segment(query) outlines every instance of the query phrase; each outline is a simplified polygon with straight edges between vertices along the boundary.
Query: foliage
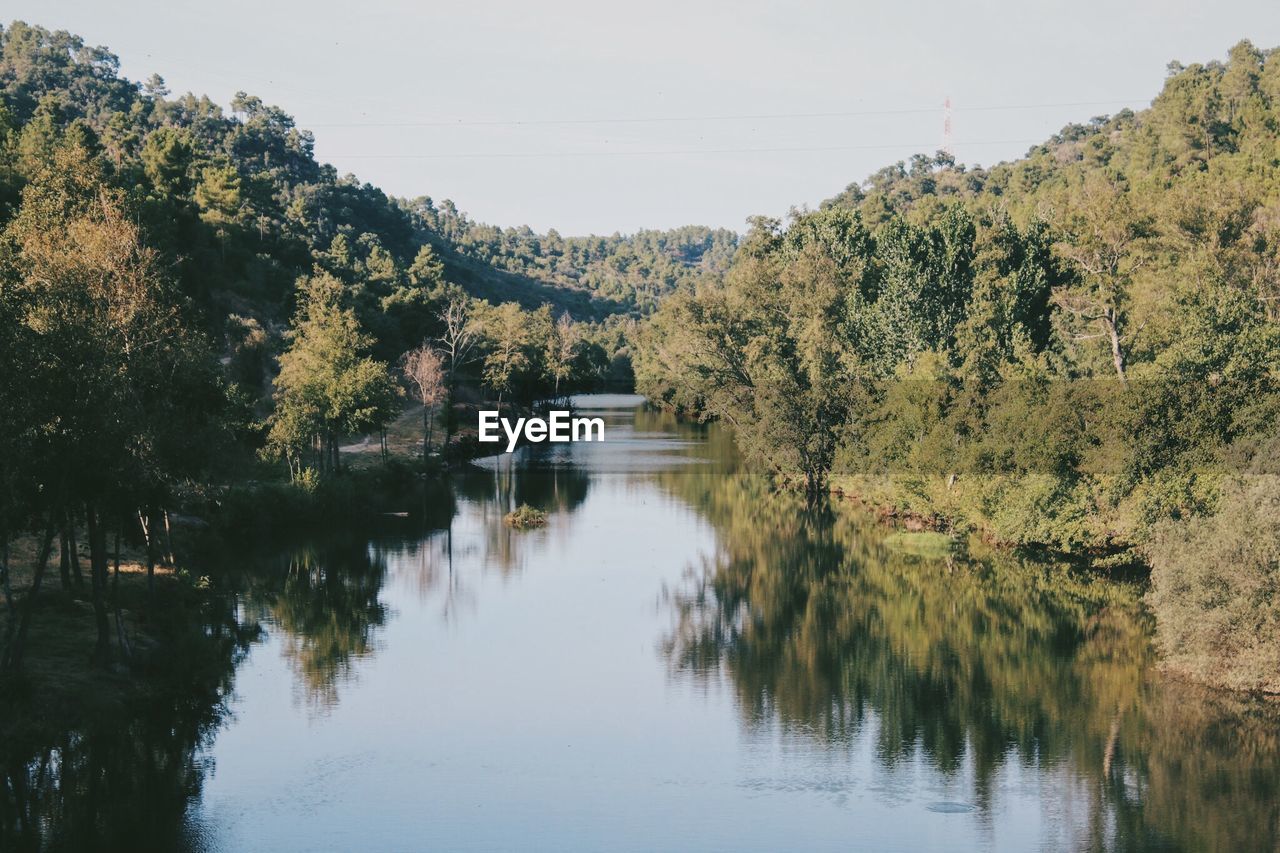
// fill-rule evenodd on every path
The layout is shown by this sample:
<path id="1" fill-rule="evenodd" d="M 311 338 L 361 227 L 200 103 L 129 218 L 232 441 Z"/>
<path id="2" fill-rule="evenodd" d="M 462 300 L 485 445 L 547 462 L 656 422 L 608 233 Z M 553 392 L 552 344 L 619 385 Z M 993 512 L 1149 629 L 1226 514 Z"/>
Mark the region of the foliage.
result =
<path id="1" fill-rule="evenodd" d="M 275 385 L 276 406 L 269 425 L 268 450 L 288 460 L 291 473 L 298 474 L 304 466 L 303 454 L 309 447 L 317 449 L 316 466 L 322 470 L 339 467 L 338 437 L 359 434 L 382 427 L 393 415 L 398 390 L 387 367 L 366 355 L 374 340 L 360 329 L 354 310 L 342 306 L 342 284 L 325 273 L 300 281 L 302 305 L 293 330 L 290 348 L 282 355 Z"/>
<path id="2" fill-rule="evenodd" d="M 1237 689 L 1280 693 L 1280 481 L 1274 475 L 1256 475 L 1230 485 L 1216 514 L 1162 524 L 1147 547 L 1152 567 L 1151 605 L 1159 615 L 1157 635 L 1167 667 L 1217 685 Z"/>
<path id="3" fill-rule="evenodd" d="M 943 518 L 1007 542 L 1100 550 L 1140 542 L 1159 520 L 1214 511 L 1214 478 L 1231 464 L 1225 455 L 1275 416 L 1280 343 L 1277 309 L 1280 175 L 1272 141 L 1280 121 L 1280 54 L 1240 43 L 1227 62 L 1176 68 L 1150 110 L 1070 126 L 1019 161 L 970 170 L 942 154 L 885 169 L 812 212 L 795 213 L 787 226 L 760 219 L 724 280 L 666 300 L 637 337 L 636 370 L 638 388 L 659 403 L 730 422 L 748 455 L 784 477 L 822 482 L 834 473 L 849 489 L 875 484 L 876 498 L 908 513 Z"/>
<path id="4" fill-rule="evenodd" d="M 1089 552 L 1107 567 L 1129 559 L 1116 552 L 1147 544 L 1155 575 L 1153 602 L 1170 666 L 1228 686 L 1277 689 L 1273 560 L 1265 516 L 1251 508 L 1267 494 L 1232 492 L 1220 506 L 1221 489 L 1238 473 L 1242 450 L 1271 437 L 1280 414 L 1280 165 L 1274 145 L 1280 122 L 1280 50 L 1261 51 L 1241 41 L 1225 63 L 1174 67 L 1151 108 L 1070 126 L 1017 161 L 971 170 L 940 154 L 889 167 L 787 225 L 760 220 L 723 280 L 665 301 L 636 338 L 637 386 L 655 402 L 730 422 L 748 459 L 814 487 L 834 475 L 838 487 L 886 508 L 1007 543 Z"/>

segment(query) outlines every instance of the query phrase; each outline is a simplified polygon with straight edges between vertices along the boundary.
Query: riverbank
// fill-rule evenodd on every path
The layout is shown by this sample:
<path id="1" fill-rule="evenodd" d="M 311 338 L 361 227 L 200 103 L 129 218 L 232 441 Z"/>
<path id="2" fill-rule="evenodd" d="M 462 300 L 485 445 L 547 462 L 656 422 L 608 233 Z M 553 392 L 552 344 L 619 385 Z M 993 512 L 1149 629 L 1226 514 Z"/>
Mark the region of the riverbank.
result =
<path id="1" fill-rule="evenodd" d="M 243 543 L 277 539 L 338 521 L 373 521 L 391 515 L 412 517 L 431 513 L 427 498 L 436 492 L 446 474 L 471 460 L 502 452 L 502 445 L 479 443 L 476 426 L 481 408 L 498 408 L 496 403 L 464 393 L 452 412 L 456 427 L 451 434 L 442 426 L 439 412 L 431 424 L 429 452 L 424 455 L 423 406 L 409 406 L 380 433 L 351 438 L 339 447 L 340 470 L 322 477 L 308 475 L 292 481 L 280 464 L 257 462 L 234 481 L 210 489 L 195 498 L 185 510 L 208 522 L 215 536 L 205 544 L 216 546 L 221 539 Z M 503 410 L 526 414 L 533 410 L 507 406 Z"/>
<path id="2" fill-rule="evenodd" d="M 349 468 L 358 469 L 368 468 L 386 460 L 399 460 L 408 464 L 421 466 L 427 473 L 437 473 L 471 460 L 506 453 L 507 439 L 491 443 L 480 443 L 478 429 L 480 411 L 500 411 L 505 417 L 526 418 L 543 414 L 551 408 L 562 408 L 559 404 L 549 400 L 540 401 L 531 406 L 520 406 L 483 398 L 471 388 L 453 408 L 454 429 L 446 442 L 447 431 L 441 423 L 441 413 L 436 413 L 428 433 L 424 429 L 423 406 L 414 404 L 408 407 L 379 434 L 367 435 L 340 447 L 344 462 Z M 424 431 L 430 438 L 430 452 L 424 457 Z M 517 439 L 517 446 L 523 446 L 529 442 L 523 434 Z"/>
<path id="3" fill-rule="evenodd" d="M 1016 481 L 968 477 L 962 483 L 940 477 L 903 482 L 887 476 L 877 478 L 837 475 L 828 482 L 831 496 L 869 511 L 879 522 L 918 535 L 937 533 L 960 543 L 971 537 L 1000 550 L 1035 553 L 1051 559 L 1064 560 L 1092 573 L 1142 582 L 1144 605 L 1154 618 L 1158 668 L 1168 675 L 1217 690 L 1280 697 L 1280 535 L 1280 478 L 1266 474 L 1225 480 L 1217 513 L 1193 514 L 1148 525 L 1139 543 L 1131 505 L 1103 514 L 1088 485 L 1080 489 L 1089 499 L 1043 502 L 1075 509 L 1062 515 L 1050 514 L 1036 497 L 1045 493 L 1044 477 Z"/>
<path id="4" fill-rule="evenodd" d="M 141 552 L 123 547 L 117 575 L 113 562 L 106 594 L 111 625 L 110 662 L 99 666 L 91 660 L 97 635 L 88 585 L 64 587 L 58 582 L 56 547 L 38 596 L 32 601 L 32 615 L 21 670 L 0 677 L 0 742 L 5 759 L 66 732 L 113 720 L 125 722 L 140 708 L 190 694 L 200 684 L 204 693 L 216 689 L 217 676 L 229 666 L 232 648 L 242 641 L 218 615 L 217 595 L 206 582 L 172 566 L 158 565 L 150 589 Z M 35 537 L 21 537 L 10 544 L 10 578 L 16 610 L 0 612 L 0 636 L 8 636 L 12 621 L 26 608 L 37 558 Z M 84 566 L 89 562 L 86 548 L 79 555 Z"/>
<path id="5" fill-rule="evenodd" d="M 906 481 L 886 475 L 868 476 L 843 474 L 831 476 L 826 490 L 836 499 L 856 503 L 887 524 L 911 531 L 938 531 L 961 537 L 975 536 L 993 547 L 1031 549 L 1086 563 L 1090 568 L 1109 573 L 1117 571 L 1147 573 L 1150 569 L 1143 554 L 1116 514 L 1100 514 L 1095 504 L 1087 511 L 1058 515 L 1049 514 L 1036 498 L 1043 493 L 1047 485 L 1035 478 L 917 477 Z"/>
<path id="6" fill-rule="evenodd" d="M 6 744 L 32 744 L 102 719 L 126 719 L 139 704 L 154 703 L 191 686 L 175 687 L 188 674 L 207 670 L 210 662 L 227 655 L 222 643 L 208 641 L 209 617 L 218 609 L 217 594 L 203 574 L 245 546 L 285 542 L 337 523 L 373 524 L 394 517 L 429 525 L 453 509 L 442 479 L 453 466 L 496 451 L 476 440 L 475 413 L 485 401 L 459 403 L 454 417 L 466 426 L 455 431 L 448 444 L 422 458 L 422 408 L 408 408 L 387 430 L 385 448 L 375 435 L 342 448 L 342 469 L 321 479 L 290 481 L 279 465 L 247 461 L 235 463 L 232 481 L 193 488 L 172 506 L 173 535 L 163 550 L 173 550 L 173 560 L 156 565 L 149 591 L 144 550 L 127 535 L 120 549 L 118 573 L 112 553 L 107 592 L 112 634 L 111 662 L 104 667 L 91 661 L 98 632 L 88 582 L 64 588 L 59 579 L 60 549 L 56 539 L 32 613 L 21 672 L 5 676 L 0 698 L 0 736 Z M 14 631 L 26 605 L 39 550 L 36 536 L 28 533 L 9 542 L 10 583 L 15 608 L 0 607 L 0 640 Z M 90 564 L 84 530 L 76 535 L 78 561 L 84 569 Z M 227 623 L 218 629 L 224 637 L 234 634 Z"/>

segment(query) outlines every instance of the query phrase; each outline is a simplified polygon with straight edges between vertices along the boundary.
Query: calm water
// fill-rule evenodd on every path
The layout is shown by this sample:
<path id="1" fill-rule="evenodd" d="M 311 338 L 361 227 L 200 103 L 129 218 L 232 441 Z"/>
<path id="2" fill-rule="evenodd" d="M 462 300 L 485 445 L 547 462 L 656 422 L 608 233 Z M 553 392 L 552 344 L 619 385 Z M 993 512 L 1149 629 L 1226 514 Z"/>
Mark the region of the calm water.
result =
<path id="1" fill-rule="evenodd" d="M 448 491 L 376 537 L 337 536 L 238 568 L 226 631 L 250 638 L 228 665 L 226 702 L 158 712 L 156 720 L 51 746 L 45 769 L 5 795 L 48 819 L 47 838 L 76 838 L 77 821 L 146 847 L 226 851 L 355 850 L 690 851 L 1058 849 L 1276 850 L 1280 836 L 1280 716 L 1273 705 L 1166 684 L 1154 675 L 1140 589 L 1003 553 L 916 553 L 847 507 L 807 507 L 736 471 L 729 436 L 641 409 L 637 397 L 581 398 L 607 417 L 607 443 L 520 450 L 455 478 Z M 503 526 L 502 515 L 524 501 L 551 513 L 547 528 L 519 533 Z"/>

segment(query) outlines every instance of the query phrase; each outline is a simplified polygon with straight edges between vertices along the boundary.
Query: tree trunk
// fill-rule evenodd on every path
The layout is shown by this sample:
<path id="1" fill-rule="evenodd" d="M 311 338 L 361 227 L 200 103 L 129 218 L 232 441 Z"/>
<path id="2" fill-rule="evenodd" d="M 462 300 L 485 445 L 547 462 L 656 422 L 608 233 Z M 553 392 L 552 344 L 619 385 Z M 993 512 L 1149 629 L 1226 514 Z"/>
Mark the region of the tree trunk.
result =
<path id="1" fill-rule="evenodd" d="M 174 551 L 169 514 L 166 508 L 161 510 L 164 526 L 167 554 L 167 564 L 170 566 L 176 566 L 176 557 Z"/>
<path id="2" fill-rule="evenodd" d="M 125 659 L 130 658 L 130 648 L 125 632 L 119 595 L 121 544 L 123 521 L 116 525 L 114 549 L 114 572 L 112 582 L 112 599 L 115 621 L 117 645 Z"/>
<path id="3" fill-rule="evenodd" d="M 152 598 L 154 593 L 154 573 L 156 558 L 156 552 L 154 538 L 154 515 L 148 511 L 140 510 L 138 515 L 146 552 L 147 586 L 148 601 Z"/>
<path id="4" fill-rule="evenodd" d="M 44 575 L 51 553 L 53 539 L 56 527 L 55 516 L 51 511 L 34 571 L 31 584 L 23 603 L 22 613 L 16 634 L 6 648 L 3 658 L 0 662 L 0 672 L 15 672 L 21 669 L 32 616 L 41 587 Z"/>
<path id="5" fill-rule="evenodd" d="M 73 512 L 68 510 L 64 517 L 64 530 L 68 545 L 68 551 L 71 570 L 75 585 L 78 590 L 83 590 L 85 583 L 80 563 L 76 536 L 75 519 Z"/>
<path id="6" fill-rule="evenodd" d="M 90 554 L 91 598 L 94 612 L 97 637 L 92 659 L 94 664 L 101 666 L 109 663 L 111 657 L 109 620 L 105 601 L 107 576 L 106 534 L 97 511 L 94 507 L 90 506 L 86 509 Z"/>
<path id="7" fill-rule="evenodd" d="M 59 571 L 61 587 L 64 592 L 69 592 L 72 588 L 72 581 L 70 569 L 70 558 L 68 537 L 64 528 L 59 535 Z"/>
<path id="8" fill-rule="evenodd" d="M 1125 373 L 1125 360 L 1117 324 L 1115 308 L 1107 308 L 1104 313 L 1102 319 L 1107 332 L 1111 348 L 1114 367 L 1122 384 L 1127 384 L 1127 379 Z"/>
<path id="9" fill-rule="evenodd" d="M 452 365 L 448 376 L 446 400 L 445 403 L 446 408 L 445 415 L 446 439 L 443 448 L 443 452 L 447 458 L 452 438 L 454 423 L 453 423 L 455 388 L 455 382 Z"/>

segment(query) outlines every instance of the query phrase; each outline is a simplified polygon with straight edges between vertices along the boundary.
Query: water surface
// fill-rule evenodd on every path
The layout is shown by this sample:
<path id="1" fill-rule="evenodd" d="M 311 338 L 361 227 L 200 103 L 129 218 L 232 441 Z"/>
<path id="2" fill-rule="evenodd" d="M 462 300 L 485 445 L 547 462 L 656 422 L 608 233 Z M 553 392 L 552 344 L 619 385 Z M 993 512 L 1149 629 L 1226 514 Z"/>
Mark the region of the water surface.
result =
<path id="1" fill-rule="evenodd" d="M 119 735 L 170 745 L 175 769 L 116 796 L 125 810 L 174 788 L 173 827 L 148 824 L 142 833 L 198 850 L 704 851 L 990 849 L 1276 849 L 1280 833 L 1280 730 L 1274 705 L 1166 683 L 1156 675 L 1139 587 L 1084 576 L 1068 566 L 972 548 L 951 553 L 914 552 L 850 507 L 802 504 L 738 470 L 729 434 L 645 410 L 637 397 L 579 398 L 582 412 L 607 417 L 606 443 L 530 448 L 484 461 L 376 536 L 349 531 L 245 563 L 233 581 L 235 621 L 265 629 L 236 666 L 222 719 L 184 738 L 181 728 Z M 101 746 L 118 779 L 140 776 L 147 749 Z M 501 517 L 523 502 L 550 513 L 545 529 L 514 532 Z"/>

